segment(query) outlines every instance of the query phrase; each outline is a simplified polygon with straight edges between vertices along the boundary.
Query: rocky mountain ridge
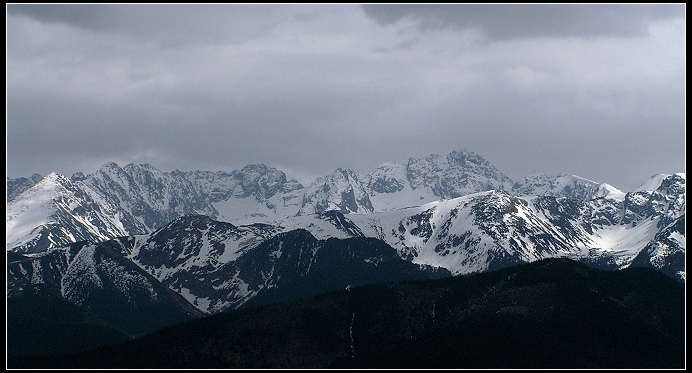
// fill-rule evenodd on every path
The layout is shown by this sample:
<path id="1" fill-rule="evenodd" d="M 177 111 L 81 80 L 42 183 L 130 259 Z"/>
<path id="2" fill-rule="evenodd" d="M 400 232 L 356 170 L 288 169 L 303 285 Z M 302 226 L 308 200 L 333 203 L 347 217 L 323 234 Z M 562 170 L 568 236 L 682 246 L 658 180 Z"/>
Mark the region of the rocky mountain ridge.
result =
<path id="1" fill-rule="evenodd" d="M 424 159 L 410 159 L 407 165 L 390 162 L 383 164 L 370 174 L 362 176 L 348 169 L 337 169 L 333 174 L 317 179 L 306 187 L 294 180 L 289 180 L 282 171 L 263 165 L 249 165 L 233 172 L 189 171 L 162 172 L 148 164 L 119 166 L 111 161 L 92 174 L 77 173 L 70 178 L 49 175 L 43 183 L 52 185 L 37 187 L 43 179 L 37 174 L 30 178 L 8 179 L 7 249 L 22 252 L 37 251 L 84 239 L 95 242 L 108 238 L 152 232 L 178 217 L 190 214 L 200 214 L 236 224 L 269 223 L 299 215 L 305 215 L 334 210 L 344 213 L 363 213 L 387 211 L 489 190 L 503 190 L 516 195 L 547 195 L 583 199 L 605 196 L 621 200 L 625 194 L 611 186 L 568 175 L 554 177 L 536 176 L 515 184 L 479 155 L 467 150 L 453 152 L 445 157 L 434 154 Z M 68 215 L 79 215 L 81 210 L 92 215 L 77 220 L 70 229 L 61 233 L 57 227 L 65 225 L 65 220 L 75 220 Z M 52 207 L 48 201 L 39 209 L 27 201 L 54 200 Z M 89 205 L 81 209 L 60 207 L 60 200 L 69 201 L 68 206 Z M 79 232 L 73 240 L 70 233 Z"/>

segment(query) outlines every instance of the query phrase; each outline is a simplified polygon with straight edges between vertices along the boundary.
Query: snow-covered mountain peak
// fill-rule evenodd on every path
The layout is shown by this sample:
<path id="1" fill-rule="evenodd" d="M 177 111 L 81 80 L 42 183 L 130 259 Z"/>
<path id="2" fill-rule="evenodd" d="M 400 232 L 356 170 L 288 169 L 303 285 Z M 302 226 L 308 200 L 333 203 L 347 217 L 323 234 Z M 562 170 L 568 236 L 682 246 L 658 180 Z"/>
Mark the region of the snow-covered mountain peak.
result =
<path id="1" fill-rule="evenodd" d="M 23 193 L 16 199 L 31 204 L 40 204 L 46 201 L 51 201 L 54 199 L 61 199 L 73 197 L 78 198 L 74 196 L 76 194 L 81 195 L 83 193 L 78 186 L 65 176 L 54 172 L 52 172 L 44 177 L 24 193 Z"/>
<path id="2" fill-rule="evenodd" d="M 478 154 L 472 151 L 465 149 L 458 150 L 451 151 L 447 156 L 447 160 L 450 162 L 456 163 L 463 166 L 470 167 L 474 165 L 481 166 L 485 168 L 494 169 L 494 166 L 489 162 Z"/>
<path id="3" fill-rule="evenodd" d="M 675 173 L 677 174 L 668 175 L 663 179 L 659 185 L 655 190 L 660 193 L 667 194 L 684 194 L 685 190 L 686 182 L 685 173 Z"/>
<path id="4" fill-rule="evenodd" d="M 113 162 L 108 162 L 101 166 L 98 170 L 91 174 L 87 175 L 88 183 L 92 183 L 97 180 L 100 182 L 107 182 L 111 180 L 119 180 L 126 179 L 129 177 L 126 173 L 117 163 Z M 120 185 L 124 182 L 120 181 Z"/>
<path id="5" fill-rule="evenodd" d="M 664 180 L 673 175 L 667 174 L 655 174 L 648 180 L 635 189 L 633 192 L 649 191 L 650 192 L 655 191 L 661 184 Z M 684 175 L 682 178 L 684 179 Z"/>
<path id="6" fill-rule="evenodd" d="M 141 164 L 130 163 L 123 168 L 127 170 L 127 169 L 136 168 L 149 170 L 161 172 L 149 163 L 139 163 Z"/>
<path id="7" fill-rule="evenodd" d="M 102 171 L 106 172 L 109 170 L 118 170 L 122 168 L 116 163 L 111 161 L 112 162 L 107 162 L 102 165 L 99 169 L 98 171 Z"/>
<path id="8" fill-rule="evenodd" d="M 75 172 L 70 178 L 73 182 L 85 180 L 86 178 L 86 176 L 81 172 Z"/>
<path id="9" fill-rule="evenodd" d="M 356 172 L 349 168 L 343 168 L 339 167 L 334 171 L 333 175 L 338 177 L 341 178 L 348 180 L 352 179 L 357 180 L 359 179 L 358 175 Z"/>
<path id="10" fill-rule="evenodd" d="M 102 205 L 95 202 L 81 187 L 64 176 L 56 173 L 51 173 L 40 181 L 8 203 L 6 211 L 6 249 L 20 252 L 37 252 L 79 241 L 100 241 L 128 234 L 121 223 L 112 219 L 102 211 Z"/>
<path id="11" fill-rule="evenodd" d="M 592 180 L 582 177 L 576 175 L 568 174 L 564 174 L 562 173 L 557 175 L 559 176 L 556 179 L 557 183 L 561 185 L 566 185 L 578 183 L 591 184 L 598 184 L 598 183 Z"/>
<path id="12" fill-rule="evenodd" d="M 163 185 L 168 177 L 165 173 L 148 164 L 142 164 L 138 165 L 134 164 L 129 164 L 123 168 L 122 171 L 129 175 L 137 185 L 144 187 L 139 189 L 162 189 Z"/>
<path id="13" fill-rule="evenodd" d="M 617 201 L 624 201 L 626 193 L 618 189 L 611 185 L 606 183 L 603 183 L 599 185 L 597 192 L 592 196 L 595 198 L 604 198 L 611 199 Z"/>
<path id="14" fill-rule="evenodd" d="M 522 180 L 514 185 L 514 193 L 518 195 L 522 195 L 526 196 L 531 195 L 550 195 L 558 197 L 564 197 L 583 200 L 589 200 L 594 198 L 605 197 L 616 199 L 623 199 L 625 194 L 616 188 L 608 184 L 599 183 L 579 176 L 561 173 L 555 176 L 535 172 L 527 176 Z"/>
<path id="15" fill-rule="evenodd" d="M 52 172 L 44 177 L 39 181 L 16 198 L 13 202 L 18 202 L 11 205 L 22 204 L 30 204 L 36 206 L 43 206 L 50 203 L 55 195 L 62 195 L 66 185 L 72 183 L 62 175 Z M 8 204 L 8 211 L 10 207 Z"/>
<path id="16" fill-rule="evenodd" d="M 296 181 L 292 180 L 288 181 L 284 172 L 273 167 L 269 167 L 263 164 L 251 164 L 243 167 L 241 170 L 232 172 L 233 177 L 237 180 L 241 187 L 242 193 L 236 196 L 243 198 L 253 195 L 257 200 L 263 200 L 271 197 L 278 193 L 283 193 L 292 191 L 304 187 Z"/>
<path id="17" fill-rule="evenodd" d="M 338 168 L 330 175 L 319 178 L 308 187 L 306 188 L 299 214 L 302 215 L 316 213 L 320 213 L 331 210 L 336 210 L 343 213 L 353 213 L 372 212 L 373 208 L 367 192 L 364 185 L 359 179 L 358 175 L 353 171 L 349 169 Z"/>
<path id="18" fill-rule="evenodd" d="M 38 183 L 36 184 L 58 184 L 62 182 L 69 183 L 69 180 L 63 175 L 59 174 L 55 172 L 52 172 L 47 175 Z"/>
<path id="19" fill-rule="evenodd" d="M 407 176 L 407 166 L 396 162 L 386 162 L 377 167 L 375 171 L 365 177 L 365 182 L 374 193 L 393 193 L 403 190 L 408 183 Z"/>
<path id="20" fill-rule="evenodd" d="M 109 212 L 123 220 L 130 233 L 139 234 L 159 228 L 178 216 L 197 213 L 217 217 L 218 213 L 206 198 L 187 177 L 186 173 L 178 172 L 163 172 L 148 164 L 142 165 L 130 164 L 121 169 L 117 164 L 110 162 L 101 167 L 97 172 L 89 175 L 81 183 L 92 198 L 114 206 Z"/>
<path id="21" fill-rule="evenodd" d="M 501 190 L 511 190 L 514 183 L 486 160 L 476 153 L 466 150 L 451 151 L 445 158 L 435 153 L 423 159 L 409 159 L 407 167 L 407 177 L 413 190 L 428 189 L 436 196 L 442 199 L 455 198 L 470 193 L 494 189 Z"/>

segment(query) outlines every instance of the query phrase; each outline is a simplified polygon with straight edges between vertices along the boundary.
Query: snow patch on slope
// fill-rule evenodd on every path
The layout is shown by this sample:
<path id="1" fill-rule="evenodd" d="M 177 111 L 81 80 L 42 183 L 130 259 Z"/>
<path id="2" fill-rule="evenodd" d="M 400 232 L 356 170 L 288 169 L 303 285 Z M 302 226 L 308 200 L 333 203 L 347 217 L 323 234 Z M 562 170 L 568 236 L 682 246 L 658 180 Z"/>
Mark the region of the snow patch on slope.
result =
<path id="1" fill-rule="evenodd" d="M 89 297 L 94 288 L 103 288 L 103 283 L 100 278 L 96 269 L 97 265 L 95 254 L 96 248 L 94 245 L 88 245 L 81 249 L 73 259 L 61 281 L 61 290 L 63 297 L 75 304 L 80 305 Z"/>
<path id="2" fill-rule="evenodd" d="M 22 244 L 28 239 L 32 238 L 33 234 L 42 226 L 48 222 L 50 216 L 54 211 L 54 196 L 64 194 L 58 183 L 60 176 L 55 173 L 51 173 L 38 183 L 32 187 L 26 192 L 21 194 L 10 203 L 7 204 L 6 219 L 6 241 L 8 249 Z"/>
<path id="3" fill-rule="evenodd" d="M 655 218 L 646 220 L 635 226 L 629 225 L 618 225 L 609 227 L 606 229 L 595 230 L 591 238 L 593 241 L 593 248 L 609 253 L 614 255 L 620 266 L 632 260 L 639 252 L 644 247 L 653 239 L 658 231 L 657 225 L 659 218 Z"/>
<path id="4" fill-rule="evenodd" d="M 634 192 L 640 192 L 645 191 L 652 192 L 659 188 L 665 179 L 671 176 L 670 174 L 656 174 L 633 191 Z M 684 173 L 680 174 L 675 175 L 681 175 L 684 179 Z"/>

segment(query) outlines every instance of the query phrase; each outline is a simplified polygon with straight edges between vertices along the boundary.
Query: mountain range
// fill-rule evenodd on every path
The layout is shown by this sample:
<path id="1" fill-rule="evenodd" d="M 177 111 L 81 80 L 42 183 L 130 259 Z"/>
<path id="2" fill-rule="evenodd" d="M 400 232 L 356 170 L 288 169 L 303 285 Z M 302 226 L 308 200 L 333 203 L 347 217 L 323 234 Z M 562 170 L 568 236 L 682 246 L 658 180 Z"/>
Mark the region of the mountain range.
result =
<path id="1" fill-rule="evenodd" d="M 163 172 L 148 164 L 120 166 L 111 162 L 90 174 L 77 173 L 69 177 L 54 173 L 7 180 L 8 312 L 18 326 L 37 319 L 63 327 L 68 319 L 93 320 L 79 324 L 111 341 L 144 335 L 162 327 L 198 317 L 251 306 L 310 297 L 322 293 L 370 283 L 435 278 L 485 272 L 549 258 L 568 258 L 602 269 L 651 267 L 682 283 L 685 278 L 685 174 L 655 175 L 633 191 L 623 192 L 608 184 L 591 181 L 577 176 L 533 174 L 515 183 L 479 155 L 467 149 L 408 161 L 405 165 L 388 161 L 366 176 L 341 168 L 304 186 L 278 170 L 264 165 L 249 165 L 235 171 L 181 171 Z M 23 334 L 22 327 L 9 331 L 15 356 L 46 353 Z M 70 318 L 35 313 L 48 303 L 61 307 Z M 68 352 L 82 351 L 94 345 L 76 344 L 68 348 Z"/>
<path id="2" fill-rule="evenodd" d="M 316 216 L 327 211 L 338 211 L 353 220 L 364 235 L 383 239 L 399 250 L 402 257 L 418 254 L 428 246 L 457 248 L 462 234 L 477 241 L 484 235 L 491 235 L 484 243 L 488 246 L 499 238 L 489 233 L 491 220 L 480 211 L 486 207 L 474 208 L 469 227 L 457 227 L 451 231 L 457 242 L 440 243 L 448 234 L 446 229 L 434 236 L 413 232 L 420 242 L 413 242 L 391 233 L 413 215 L 423 214 L 448 219 L 439 223 L 427 222 L 430 232 L 471 215 L 470 211 L 457 218 L 460 207 L 481 204 L 496 209 L 506 205 L 519 219 L 505 219 L 501 224 L 509 227 L 526 222 L 540 235 L 553 242 L 537 250 L 563 249 L 582 256 L 584 250 L 592 250 L 594 255 L 620 258 L 617 265 L 627 264 L 660 232 L 669 231 L 668 238 L 659 237 L 657 242 L 671 241 L 664 245 L 655 245 L 660 252 L 677 245 L 684 250 L 684 242 L 673 234 L 685 234 L 674 228 L 676 219 L 684 220 L 685 202 L 685 174 L 655 175 L 633 191 L 625 193 L 610 185 L 564 174 L 553 176 L 533 174 L 515 183 L 476 153 L 462 149 L 444 157 L 434 154 L 424 159 L 410 159 L 406 165 L 392 162 L 385 163 L 368 175 L 358 175 L 349 169 L 338 169 L 331 175 L 319 178 L 306 187 L 294 180 L 288 180 L 282 171 L 262 165 L 249 165 L 234 172 L 182 171 L 162 172 L 148 164 L 120 166 L 111 162 L 86 176 L 78 172 L 70 178 L 54 173 L 42 178 L 38 176 L 7 180 L 7 247 L 9 251 L 24 253 L 38 252 L 80 241 L 99 242 L 120 237 L 149 234 L 182 216 L 196 214 L 239 225 L 262 223 L 277 226 L 309 229 L 305 216 Z M 513 236 L 514 240 L 495 242 L 496 246 L 508 247 L 518 244 L 517 253 L 521 257 L 534 250 L 538 241 Z M 457 273 L 471 272 L 488 268 L 455 266 L 433 255 L 427 264 L 438 264 Z M 311 232 L 322 238 L 333 233 L 342 238 L 342 232 Z M 461 206 L 457 198 L 468 196 Z M 481 233 L 474 233 L 471 227 L 480 229 Z"/>

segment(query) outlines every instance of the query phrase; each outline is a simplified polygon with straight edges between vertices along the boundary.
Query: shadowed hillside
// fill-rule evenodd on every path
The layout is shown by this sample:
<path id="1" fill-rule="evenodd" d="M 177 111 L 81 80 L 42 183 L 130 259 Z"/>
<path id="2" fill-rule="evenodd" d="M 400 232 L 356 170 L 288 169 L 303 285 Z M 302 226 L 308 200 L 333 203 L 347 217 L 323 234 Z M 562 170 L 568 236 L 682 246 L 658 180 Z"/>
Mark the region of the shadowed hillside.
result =
<path id="1" fill-rule="evenodd" d="M 582 264 L 564 259 L 549 259 L 474 276 L 365 286 L 318 296 L 314 299 L 247 309 L 221 314 L 170 327 L 137 340 L 66 358 L 10 360 L 9 367 L 124 368 L 481 368 L 684 368 L 684 286 L 654 270 L 638 268 L 607 272 L 589 268 Z"/>

